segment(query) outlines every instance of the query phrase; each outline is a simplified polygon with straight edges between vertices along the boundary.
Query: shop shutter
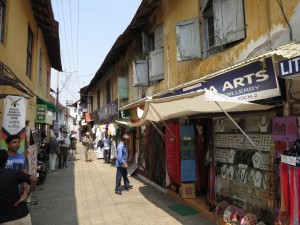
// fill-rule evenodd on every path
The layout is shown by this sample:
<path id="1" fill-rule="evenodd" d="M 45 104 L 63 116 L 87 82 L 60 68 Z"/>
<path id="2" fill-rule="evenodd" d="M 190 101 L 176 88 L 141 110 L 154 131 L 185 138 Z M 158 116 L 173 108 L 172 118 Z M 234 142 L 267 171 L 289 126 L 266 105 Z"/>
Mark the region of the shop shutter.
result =
<path id="1" fill-rule="evenodd" d="M 243 0 L 214 0 L 213 3 L 214 18 L 215 40 L 215 45 L 220 46 L 226 44 L 246 38 L 245 24 L 244 15 L 244 9 Z"/>
<path id="2" fill-rule="evenodd" d="M 121 98 L 128 99 L 129 95 L 129 87 L 128 78 L 126 77 L 118 77 L 118 92 L 119 98 Z"/>
<path id="3" fill-rule="evenodd" d="M 160 25 L 156 27 L 154 34 L 154 38 L 155 44 L 154 42 L 155 49 L 158 49 L 163 48 L 163 26 L 161 23 Z"/>
<path id="4" fill-rule="evenodd" d="M 136 87 L 143 86 L 147 86 L 149 81 L 148 74 L 148 64 L 147 60 L 139 60 L 134 62 L 135 76 L 135 82 L 134 86 Z"/>
<path id="5" fill-rule="evenodd" d="M 151 52 L 149 56 L 149 81 L 154 81 L 163 80 L 164 78 L 164 50 L 165 49 L 161 48 Z"/>
<path id="6" fill-rule="evenodd" d="M 201 56 L 200 36 L 199 25 L 199 21 L 198 17 L 193 19 L 181 22 L 176 25 L 176 34 L 177 61 L 181 61 L 193 59 L 202 57 Z"/>

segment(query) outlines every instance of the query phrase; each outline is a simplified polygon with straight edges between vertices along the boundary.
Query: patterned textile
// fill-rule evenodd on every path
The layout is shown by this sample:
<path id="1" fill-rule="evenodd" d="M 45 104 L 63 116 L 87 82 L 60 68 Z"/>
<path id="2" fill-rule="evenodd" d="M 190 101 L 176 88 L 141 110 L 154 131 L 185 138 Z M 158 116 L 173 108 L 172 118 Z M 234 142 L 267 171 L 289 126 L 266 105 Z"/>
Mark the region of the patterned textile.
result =
<path id="1" fill-rule="evenodd" d="M 226 208 L 229 206 L 229 203 L 225 201 L 221 201 L 223 202 L 218 203 L 215 210 L 215 215 L 220 216 L 218 217 L 222 217 Z"/>
<path id="2" fill-rule="evenodd" d="M 207 197 L 209 202 L 213 202 L 215 200 L 214 181 L 215 177 L 214 168 L 214 162 L 212 162 L 209 167 L 208 180 L 208 190 L 207 195 L 208 195 Z"/>
<path id="3" fill-rule="evenodd" d="M 195 151 L 193 150 L 182 150 L 184 151 L 180 151 L 181 156 L 181 160 L 194 160 L 196 158 L 195 155 Z"/>
<path id="4" fill-rule="evenodd" d="M 243 225 L 255 225 L 257 224 L 257 220 L 256 215 L 255 215 L 251 213 L 247 213 L 242 219 L 240 224 Z"/>
<path id="5" fill-rule="evenodd" d="M 228 223 L 232 222 L 233 217 L 238 209 L 238 207 L 234 205 L 229 205 L 225 210 L 223 216 L 223 220 L 224 222 L 228 222 Z"/>

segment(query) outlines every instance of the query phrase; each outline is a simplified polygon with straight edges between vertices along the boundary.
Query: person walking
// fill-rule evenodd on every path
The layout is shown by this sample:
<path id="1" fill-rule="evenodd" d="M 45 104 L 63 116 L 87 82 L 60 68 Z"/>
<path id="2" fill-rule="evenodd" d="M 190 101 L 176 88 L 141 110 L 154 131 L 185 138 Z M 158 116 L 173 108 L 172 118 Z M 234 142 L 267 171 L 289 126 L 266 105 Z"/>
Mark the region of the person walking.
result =
<path id="1" fill-rule="evenodd" d="M 56 140 L 56 136 L 54 135 L 50 135 L 50 139 L 48 144 L 47 145 L 46 149 L 49 155 L 50 169 L 50 171 L 55 171 L 57 155 L 58 144 Z"/>
<path id="2" fill-rule="evenodd" d="M 105 137 L 104 142 L 103 140 L 104 148 L 104 158 L 105 162 L 103 163 L 109 164 L 110 160 L 111 144 L 111 140 L 110 136 L 106 134 Z"/>
<path id="3" fill-rule="evenodd" d="M 71 133 L 69 137 L 70 139 L 70 161 L 76 161 L 76 151 L 77 139 L 76 139 L 74 131 L 71 131 Z"/>
<path id="4" fill-rule="evenodd" d="M 115 165 L 117 169 L 116 176 L 116 180 L 115 193 L 119 195 L 122 195 L 121 188 L 121 182 L 123 176 L 124 185 L 127 190 L 131 189 L 133 186 L 131 185 L 127 176 L 127 170 L 128 166 L 127 162 L 128 158 L 128 151 L 126 145 L 127 144 L 129 140 L 129 136 L 126 134 L 125 134 L 121 137 L 121 141 L 117 148 L 117 156 L 115 161 Z"/>
<path id="5" fill-rule="evenodd" d="M 0 150 L 0 212 L 0 224 L 5 225 L 32 225 L 30 214 L 27 205 L 26 201 L 34 189 L 37 181 L 36 177 L 30 175 L 16 170 L 7 170 L 6 167 L 8 160 L 9 156 L 7 150 Z M 19 184 L 24 182 L 30 184 L 29 191 L 20 195 L 19 190 Z"/>
<path id="6" fill-rule="evenodd" d="M 92 162 L 91 157 L 91 152 L 93 144 L 93 141 L 91 137 L 89 132 L 86 132 L 86 134 L 82 141 L 84 146 L 85 160 L 87 162 Z"/>
<path id="7" fill-rule="evenodd" d="M 63 168 L 67 168 L 67 160 L 69 147 L 70 143 L 70 139 L 68 138 L 67 133 L 66 131 L 63 131 L 63 136 L 59 138 L 58 139 L 58 143 L 59 141 L 61 145 L 60 148 L 62 152 L 62 156 L 63 160 L 62 165 Z"/>

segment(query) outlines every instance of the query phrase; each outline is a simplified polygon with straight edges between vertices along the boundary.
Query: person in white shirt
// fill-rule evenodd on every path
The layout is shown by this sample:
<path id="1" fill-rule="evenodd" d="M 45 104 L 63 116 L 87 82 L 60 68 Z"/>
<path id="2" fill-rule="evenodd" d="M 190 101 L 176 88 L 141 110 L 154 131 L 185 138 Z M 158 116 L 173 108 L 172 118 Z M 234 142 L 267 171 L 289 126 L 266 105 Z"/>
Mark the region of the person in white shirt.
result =
<path id="1" fill-rule="evenodd" d="M 62 137 L 58 137 L 57 141 L 59 142 L 61 147 L 60 147 L 62 151 L 63 161 L 62 166 L 63 168 L 67 168 L 67 164 L 66 161 L 67 163 L 68 152 L 70 144 L 70 140 L 68 136 L 67 137 L 67 132 L 65 131 L 63 131 L 63 135 Z"/>

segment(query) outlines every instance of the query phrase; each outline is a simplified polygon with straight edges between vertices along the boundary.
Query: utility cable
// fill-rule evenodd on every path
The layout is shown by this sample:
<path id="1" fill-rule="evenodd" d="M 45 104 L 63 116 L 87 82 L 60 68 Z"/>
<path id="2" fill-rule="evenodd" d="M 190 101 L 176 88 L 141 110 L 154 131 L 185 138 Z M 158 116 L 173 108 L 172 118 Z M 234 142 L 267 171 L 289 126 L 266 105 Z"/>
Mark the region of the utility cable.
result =
<path id="1" fill-rule="evenodd" d="M 68 61 L 69 69 L 70 71 L 70 62 L 69 51 L 68 47 L 67 36 L 65 24 L 64 12 L 63 5 L 63 1 L 61 0 L 62 9 L 63 19 L 64 28 L 65 38 L 67 53 Z"/>
<path id="2" fill-rule="evenodd" d="M 75 69 L 74 54 L 73 39 L 73 33 L 72 29 L 73 31 L 72 24 L 72 13 L 70 0 L 69 1 L 69 13 L 70 11 L 69 15 L 70 21 L 71 37 L 71 46 L 72 54 L 73 66 Z"/>
<path id="3" fill-rule="evenodd" d="M 283 4 L 281 0 L 277 0 L 278 3 L 282 13 L 283 17 L 285 20 L 290 30 L 290 41 L 293 41 L 293 34 L 291 26 L 288 20 L 287 19 L 285 12 L 283 8 Z"/>

